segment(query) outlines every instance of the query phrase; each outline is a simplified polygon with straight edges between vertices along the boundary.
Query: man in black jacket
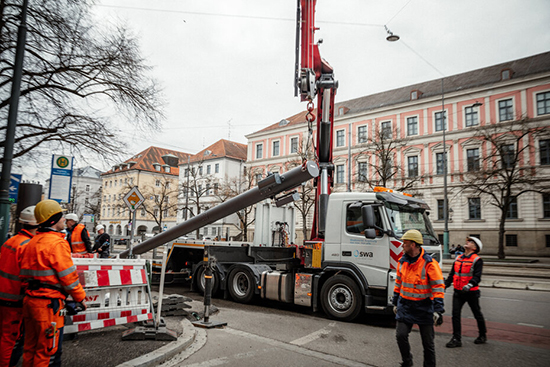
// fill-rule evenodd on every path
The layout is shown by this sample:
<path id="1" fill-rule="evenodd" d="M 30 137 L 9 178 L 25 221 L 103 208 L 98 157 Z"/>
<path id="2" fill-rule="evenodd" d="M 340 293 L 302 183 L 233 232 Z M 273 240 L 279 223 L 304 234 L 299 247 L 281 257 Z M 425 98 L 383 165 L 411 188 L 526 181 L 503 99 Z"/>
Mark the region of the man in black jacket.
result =
<path id="1" fill-rule="evenodd" d="M 479 285 L 481 278 L 483 266 L 483 260 L 477 254 L 482 250 L 483 244 L 477 237 L 468 237 L 464 246 L 464 254 L 457 256 L 449 275 L 445 282 L 445 288 L 448 288 L 452 283 L 454 288 L 452 313 L 453 335 L 452 339 L 446 344 L 446 348 L 454 348 L 462 346 L 461 337 L 461 311 L 464 304 L 468 303 L 477 322 L 479 335 L 474 342 L 476 344 L 485 344 L 487 339 L 486 334 L 487 331 L 484 318 L 480 308 L 479 301 L 480 296 Z"/>
<path id="2" fill-rule="evenodd" d="M 105 231 L 103 225 L 97 225 L 96 228 L 97 235 L 93 249 L 93 251 L 99 254 L 100 258 L 108 258 L 110 249 L 110 237 Z"/>

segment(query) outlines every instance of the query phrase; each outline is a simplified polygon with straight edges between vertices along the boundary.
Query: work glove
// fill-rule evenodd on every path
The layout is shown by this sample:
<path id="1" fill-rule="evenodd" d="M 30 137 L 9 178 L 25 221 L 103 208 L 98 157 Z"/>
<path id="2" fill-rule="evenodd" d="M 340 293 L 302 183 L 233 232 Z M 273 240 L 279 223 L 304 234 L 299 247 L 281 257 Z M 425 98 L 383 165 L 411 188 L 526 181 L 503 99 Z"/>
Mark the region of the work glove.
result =
<path id="1" fill-rule="evenodd" d="M 465 285 L 462 289 L 462 291 L 467 292 L 472 288 L 472 284 L 469 284 Z"/>
<path id="2" fill-rule="evenodd" d="M 397 306 L 394 306 L 393 309 L 394 314 L 397 314 Z"/>
<path id="3" fill-rule="evenodd" d="M 439 326 L 442 325 L 443 321 L 443 316 L 442 314 L 438 312 L 434 312 L 433 315 L 434 324 L 435 326 Z"/>

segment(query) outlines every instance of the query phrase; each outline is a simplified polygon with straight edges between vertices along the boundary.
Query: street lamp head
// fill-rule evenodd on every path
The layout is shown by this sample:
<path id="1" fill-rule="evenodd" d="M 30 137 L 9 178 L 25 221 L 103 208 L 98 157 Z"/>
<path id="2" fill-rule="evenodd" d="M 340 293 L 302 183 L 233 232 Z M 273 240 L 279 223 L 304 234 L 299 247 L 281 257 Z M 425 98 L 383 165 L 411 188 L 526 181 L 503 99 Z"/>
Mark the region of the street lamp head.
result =
<path id="1" fill-rule="evenodd" d="M 476 102 L 471 106 L 474 107 L 479 107 L 483 105 L 484 104 L 476 100 Z"/>
<path id="2" fill-rule="evenodd" d="M 388 26 L 384 26 L 388 35 L 386 38 L 387 41 L 392 42 L 398 41 L 401 38 L 397 35 L 393 34 L 387 27 Z"/>

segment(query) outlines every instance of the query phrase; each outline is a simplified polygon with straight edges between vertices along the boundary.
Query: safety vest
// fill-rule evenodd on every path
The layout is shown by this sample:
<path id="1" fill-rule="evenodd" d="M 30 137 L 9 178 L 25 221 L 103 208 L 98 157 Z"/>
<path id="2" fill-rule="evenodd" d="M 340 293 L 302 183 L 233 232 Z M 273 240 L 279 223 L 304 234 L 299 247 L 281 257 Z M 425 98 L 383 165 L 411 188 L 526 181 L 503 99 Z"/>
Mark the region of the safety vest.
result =
<path id="1" fill-rule="evenodd" d="M 82 238 L 82 232 L 85 228 L 85 225 L 81 224 L 77 224 L 73 229 L 71 235 L 71 240 L 70 242 L 72 253 L 83 254 L 89 253 L 88 252 L 86 246 Z"/>
<path id="2" fill-rule="evenodd" d="M 6 241 L 2 246 L 0 250 L 0 300 L 4 301 L 13 302 L 20 304 L 23 298 L 23 294 L 21 289 L 22 283 L 19 277 L 20 271 L 20 267 L 19 263 L 22 247 L 28 243 L 33 236 L 30 232 L 22 229 L 19 233 Z"/>
<path id="3" fill-rule="evenodd" d="M 466 258 L 465 255 L 461 255 L 455 260 L 454 265 L 454 270 L 453 285 L 455 290 L 462 290 L 463 287 L 469 283 L 473 276 L 474 264 L 481 258 L 475 253 Z M 470 289 L 470 291 L 474 291 L 479 289 L 479 286 L 475 286 Z"/>
<path id="4" fill-rule="evenodd" d="M 438 264 L 434 261 L 429 262 L 424 258 L 425 252 L 422 248 L 419 258 L 412 264 L 402 259 L 398 262 L 394 293 L 400 294 L 402 298 L 414 301 L 420 301 L 429 298 L 444 298 L 444 283 L 443 276 Z"/>
<path id="5" fill-rule="evenodd" d="M 28 282 L 28 286 L 25 292 L 26 295 L 39 298 L 52 298 L 65 299 L 67 294 L 71 295 L 75 301 L 80 302 L 85 298 L 85 292 L 81 284 L 73 262 L 71 256 L 70 248 L 68 242 L 63 238 L 64 234 L 53 230 L 45 232 L 40 232 L 29 241 L 27 245 L 23 247 L 20 265 L 21 265 L 20 278 L 24 281 Z"/>

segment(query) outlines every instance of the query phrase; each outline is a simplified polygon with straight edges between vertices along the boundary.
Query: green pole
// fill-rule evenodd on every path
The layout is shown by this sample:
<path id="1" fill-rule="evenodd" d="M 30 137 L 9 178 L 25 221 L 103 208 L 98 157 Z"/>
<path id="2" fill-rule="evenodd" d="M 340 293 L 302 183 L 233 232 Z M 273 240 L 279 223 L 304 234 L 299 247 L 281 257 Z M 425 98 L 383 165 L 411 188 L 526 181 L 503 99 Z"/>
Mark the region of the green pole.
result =
<path id="1" fill-rule="evenodd" d="M 22 75 L 24 53 L 26 38 L 26 16 L 28 0 L 23 0 L 21 12 L 21 21 L 18 30 L 18 35 L 13 76 L 6 134 L 4 148 L 4 154 L 2 158 L 2 170 L 0 180 L 0 244 L 5 241 L 9 226 L 10 218 L 10 212 L 9 189 L 13 156 L 13 151 L 18 108 Z"/>

